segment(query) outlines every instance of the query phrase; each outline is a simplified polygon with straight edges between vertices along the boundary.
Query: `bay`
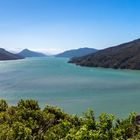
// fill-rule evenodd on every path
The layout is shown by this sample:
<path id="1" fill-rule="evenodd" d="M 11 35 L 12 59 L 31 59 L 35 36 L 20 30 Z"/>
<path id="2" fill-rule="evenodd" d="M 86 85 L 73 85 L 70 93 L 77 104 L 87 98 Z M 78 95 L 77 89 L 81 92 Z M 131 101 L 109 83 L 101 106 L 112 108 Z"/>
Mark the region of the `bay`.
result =
<path id="1" fill-rule="evenodd" d="M 68 59 L 63 58 L 44 57 L 40 58 L 29 58 L 21 60 L 11 61 L 0 61 L 0 98 L 5 99 L 12 105 L 16 104 L 20 99 L 33 99 L 37 100 L 42 108 L 47 104 L 53 105 L 59 107 L 66 112 L 80 115 L 84 112 L 89 108 L 94 109 L 96 115 L 98 115 L 103 112 L 114 114 L 118 117 L 125 117 L 131 112 L 136 112 L 140 113 L 140 108 L 139 110 L 140 102 L 140 71 L 128 70 L 119 70 L 99 68 L 94 68 L 82 67 L 67 63 Z"/>

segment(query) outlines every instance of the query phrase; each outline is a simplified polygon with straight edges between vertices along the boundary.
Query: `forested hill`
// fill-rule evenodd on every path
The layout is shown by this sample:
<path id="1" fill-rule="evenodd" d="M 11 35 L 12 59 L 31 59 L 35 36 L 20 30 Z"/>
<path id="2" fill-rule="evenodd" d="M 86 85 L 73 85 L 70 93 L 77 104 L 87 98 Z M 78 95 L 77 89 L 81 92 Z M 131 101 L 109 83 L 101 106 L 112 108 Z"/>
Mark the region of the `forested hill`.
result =
<path id="1" fill-rule="evenodd" d="M 17 54 L 24 57 L 42 57 L 47 56 L 45 54 L 38 52 L 32 51 L 28 49 L 25 49 L 23 50 Z"/>
<path id="2" fill-rule="evenodd" d="M 81 57 L 77 58 L 74 58 L 69 61 L 70 63 L 74 63 L 78 65 L 84 66 L 95 67 L 116 68 L 114 69 L 133 69 L 140 70 L 140 39 L 138 39 L 136 40 L 122 44 L 102 50 L 99 51 L 95 53 Z"/>
<path id="3" fill-rule="evenodd" d="M 76 57 L 80 57 L 88 54 L 97 52 L 97 50 L 93 48 L 78 48 L 80 49 L 75 49 L 66 51 L 62 53 L 55 55 L 57 57 L 62 57 L 69 58 Z"/>
<path id="4" fill-rule="evenodd" d="M 13 60 L 22 59 L 25 58 L 16 54 L 11 53 L 2 48 L 0 48 L 0 60 Z"/>

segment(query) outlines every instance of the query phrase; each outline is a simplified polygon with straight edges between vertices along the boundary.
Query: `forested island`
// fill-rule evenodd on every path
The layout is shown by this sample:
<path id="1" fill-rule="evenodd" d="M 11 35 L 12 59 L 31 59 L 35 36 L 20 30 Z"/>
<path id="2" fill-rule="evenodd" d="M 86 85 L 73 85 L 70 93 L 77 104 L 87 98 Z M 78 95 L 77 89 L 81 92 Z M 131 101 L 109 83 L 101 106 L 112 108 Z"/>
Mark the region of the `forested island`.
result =
<path id="1" fill-rule="evenodd" d="M 136 113 L 131 113 L 128 118 L 124 119 L 116 119 L 113 115 L 109 114 L 103 113 L 96 119 L 93 110 L 88 110 L 81 118 L 75 115 L 71 115 L 64 112 L 59 108 L 47 105 L 44 109 L 40 109 L 39 105 L 38 105 L 37 101 L 31 100 L 20 100 L 16 106 L 9 106 L 5 100 L 0 100 L 0 140 L 136 140 L 140 139 L 140 116 L 136 115 Z"/>

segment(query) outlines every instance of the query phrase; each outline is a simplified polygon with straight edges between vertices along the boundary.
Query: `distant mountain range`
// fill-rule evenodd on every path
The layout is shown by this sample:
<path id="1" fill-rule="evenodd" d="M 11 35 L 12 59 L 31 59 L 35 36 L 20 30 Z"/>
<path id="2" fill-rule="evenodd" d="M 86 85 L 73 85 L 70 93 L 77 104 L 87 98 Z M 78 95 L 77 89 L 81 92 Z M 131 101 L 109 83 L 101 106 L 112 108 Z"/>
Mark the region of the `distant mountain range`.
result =
<path id="1" fill-rule="evenodd" d="M 0 60 L 13 60 L 22 59 L 25 58 L 16 54 L 11 53 L 2 48 L 0 48 Z"/>
<path id="2" fill-rule="evenodd" d="M 28 49 L 25 49 L 23 50 L 17 54 L 24 57 L 42 57 L 47 56 L 45 54 L 33 51 L 32 51 Z"/>
<path id="3" fill-rule="evenodd" d="M 70 59 L 69 63 L 74 63 L 78 65 L 84 66 L 95 67 L 116 68 L 114 69 L 133 69 L 140 70 L 140 39 L 138 39 L 127 43 L 121 44 L 117 46 L 112 47 L 102 50 L 98 51 L 98 52 L 87 55 L 82 57 Z"/>
<path id="4" fill-rule="evenodd" d="M 55 55 L 55 57 L 63 57 L 67 58 L 80 57 L 88 54 L 97 52 L 97 50 L 93 48 L 78 48 L 80 49 L 75 49 L 66 51 L 62 53 Z"/>

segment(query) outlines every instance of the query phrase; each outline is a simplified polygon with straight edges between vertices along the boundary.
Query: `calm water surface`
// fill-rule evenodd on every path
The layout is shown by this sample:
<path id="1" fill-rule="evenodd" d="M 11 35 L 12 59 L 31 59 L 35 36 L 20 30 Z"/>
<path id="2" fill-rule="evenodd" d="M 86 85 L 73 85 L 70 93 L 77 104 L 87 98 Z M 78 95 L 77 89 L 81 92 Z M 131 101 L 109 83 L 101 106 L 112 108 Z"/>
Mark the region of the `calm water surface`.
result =
<path id="1" fill-rule="evenodd" d="M 46 103 L 57 106 L 61 107 L 65 111 L 69 113 L 76 114 L 81 114 L 89 108 L 93 109 L 97 115 L 102 112 L 111 113 L 120 117 L 126 117 L 129 112 L 135 111 L 140 113 L 140 71 L 124 70 L 117 70 L 97 68 L 88 68 L 76 66 L 72 64 L 67 63 L 68 59 L 58 58 L 26 58 L 28 59 L 13 61 L 0 61 L 0 98 L 6 99 L 10 104 L 16 104 L 19 99 L 26 99 L 31 98 L 39 101 L 39 103 L 43 108 Z"/>

